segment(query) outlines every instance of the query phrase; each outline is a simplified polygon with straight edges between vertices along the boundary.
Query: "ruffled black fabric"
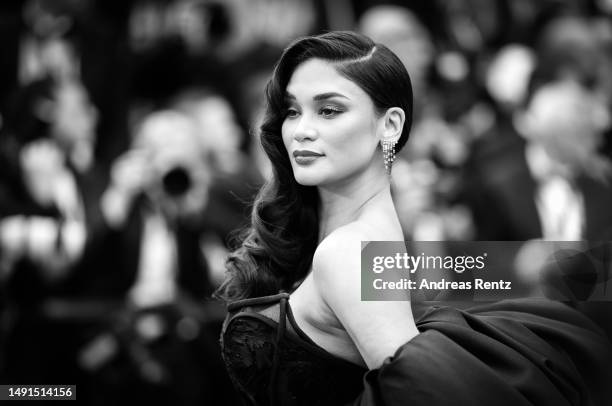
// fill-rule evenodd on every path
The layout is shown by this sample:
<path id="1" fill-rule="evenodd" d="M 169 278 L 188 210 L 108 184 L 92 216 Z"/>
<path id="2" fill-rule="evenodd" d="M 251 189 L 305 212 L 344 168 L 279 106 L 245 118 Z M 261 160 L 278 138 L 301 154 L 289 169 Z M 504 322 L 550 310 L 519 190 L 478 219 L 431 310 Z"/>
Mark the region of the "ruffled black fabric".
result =
<path id="1" fill-rule="evenodd" d="M 410 405 L 416 406 L 471 405 L 521 406 L 526 405 L 588 405 L 599 406 L 612 405 L 611 376 L 612 357 L 610 343 L 590 320 L 562 303 L 543 300 L 517 300 L 501 302 L 463 311 L 448 307 L 432 309 L 417 322 L 421 334 L 403 346 L 378 369 L 369 371 L 364 378 L 364 391 L 352 406 L 381 406 Z"/>

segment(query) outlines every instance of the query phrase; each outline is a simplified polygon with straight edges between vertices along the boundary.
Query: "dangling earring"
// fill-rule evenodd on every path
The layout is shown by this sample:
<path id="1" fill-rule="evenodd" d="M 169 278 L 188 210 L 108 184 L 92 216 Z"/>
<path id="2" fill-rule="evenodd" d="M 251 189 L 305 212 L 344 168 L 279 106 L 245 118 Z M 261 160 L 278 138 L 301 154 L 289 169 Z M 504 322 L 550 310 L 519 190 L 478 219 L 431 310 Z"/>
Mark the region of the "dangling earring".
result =
<path id="1" fill-rule="evenodd" d="M 396 141 L 383 140 L 381 142 L 383 154 L 384 163 L 386 172 L 390 177 L 391 173 L 392 165 L 395 159 L 395 149 Z"/>

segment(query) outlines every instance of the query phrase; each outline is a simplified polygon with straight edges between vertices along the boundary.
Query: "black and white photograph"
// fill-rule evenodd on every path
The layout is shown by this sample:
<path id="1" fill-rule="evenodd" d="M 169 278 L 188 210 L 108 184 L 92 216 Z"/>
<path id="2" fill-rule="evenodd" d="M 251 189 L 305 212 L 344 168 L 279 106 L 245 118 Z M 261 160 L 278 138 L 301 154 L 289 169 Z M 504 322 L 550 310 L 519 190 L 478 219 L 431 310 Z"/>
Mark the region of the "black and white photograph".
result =
<path id="1" fill-rule="evenodd" d="M 7 0 L 0 2 L 0 403 L 19 400 L 87 405 L 264 406 L 612 406 L 612 0 L 596 0 Z"/>

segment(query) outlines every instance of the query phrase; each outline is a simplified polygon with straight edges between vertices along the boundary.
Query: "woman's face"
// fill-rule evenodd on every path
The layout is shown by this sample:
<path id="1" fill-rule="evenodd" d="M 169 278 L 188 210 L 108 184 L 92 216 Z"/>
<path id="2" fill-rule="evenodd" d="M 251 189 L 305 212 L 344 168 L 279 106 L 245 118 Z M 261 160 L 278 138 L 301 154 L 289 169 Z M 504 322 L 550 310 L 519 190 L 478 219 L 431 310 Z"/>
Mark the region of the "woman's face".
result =
<path id="1" fill-rule="evenodd" d="M 300 184 L 311 186 L 322 186 L 358 175 L 364 171 L 376 160 L 382 165 L 382 158 L 375 153 L 378 142 L 377 134 L 381 119 L 376 113 L 374 104 L 368 94 L 357 85 L 337 72 L 333 65 L 323 60 L 317 58 L 308 60 L 297 67 L 288 83 L 286 91 L 286 113 L 282 128 L 282 137 L 290 159 L 296 181 Z"/>

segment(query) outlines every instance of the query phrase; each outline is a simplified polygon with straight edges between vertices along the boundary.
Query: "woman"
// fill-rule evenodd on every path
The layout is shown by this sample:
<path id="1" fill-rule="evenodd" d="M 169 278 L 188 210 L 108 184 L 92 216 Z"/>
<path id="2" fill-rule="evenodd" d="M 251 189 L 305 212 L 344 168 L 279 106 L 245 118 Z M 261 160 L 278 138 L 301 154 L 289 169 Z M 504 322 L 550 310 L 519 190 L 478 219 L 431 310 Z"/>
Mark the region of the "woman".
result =
<path id="1" fill-rule="evenodd" d="M 462 399 L 519 404 L 524 392 L 531 392 L 533 382 L 553 373 L 533 371 L 531 380 L 507 383 L 517 370 L 525 370 L 538 360 L 524 357 L 494 376 L 477 370 L 483 366 L 465 354 L 477 348 L 503 358 L 511 344 L 471 340 L 475 334 L 485 335 L 470 314 L 447 308 L 429 310 L 416 324 L 410 301 L 368 302 L 360 301 L 360 241 L 404 239 L 390 193 L 390 174 L 395 152 L 406 144 L 411 121 L 412 95 L 409 76 L 399 59 L 384 46 L 351 32 L 334 32 L 298 40 L 285 50 L 267 87 L 267 111 L 261 130 L 261 142 L 273 165 L 273 177 L 261 190 L 253 207 L 252 222 L 241 245 L 228 259 L 228 276 L 216 294 L 230 303 L 222 339 L 224 358 L 233 381 L 248 405 L 336 405 L 351 402 L 358 404 L 460 404 L 461 397 L 440 389 L 453 368 L 475 368 L 471 383 L 497 385 L 499 392 L 493 397 L 485 396 L 492 392 L 476 388 L 477 398 L 467 394 Z M 588 322 L 571 313 L 579 325 L 565 334 L 572 339 L 580 337 L 598 349 L 607 348 Z M 529 309 L 534 325 L 546 327 L 546 319 L 537 312 L 562 320 L 565 316 L 563 305 L 542 309 L 535 304 Z M 522 314 L 518 307 L 500 310 Z M 485 311 L 493 317 L 498 308 Z M 587 367 L 573 365 L 581 372 Z M 457 385 L 448 385 L 455 393 Z M 500 402 L 499 393 L 507 394 Z M 546 394 L 554 392 L 554 384 Z"/>

